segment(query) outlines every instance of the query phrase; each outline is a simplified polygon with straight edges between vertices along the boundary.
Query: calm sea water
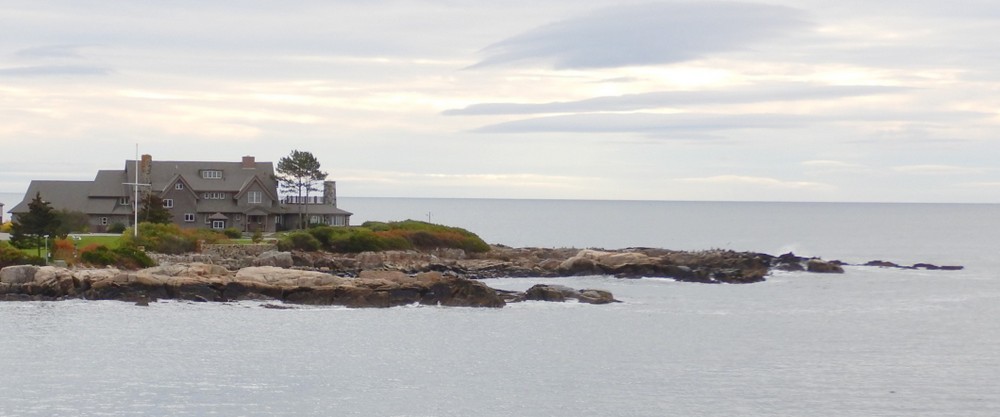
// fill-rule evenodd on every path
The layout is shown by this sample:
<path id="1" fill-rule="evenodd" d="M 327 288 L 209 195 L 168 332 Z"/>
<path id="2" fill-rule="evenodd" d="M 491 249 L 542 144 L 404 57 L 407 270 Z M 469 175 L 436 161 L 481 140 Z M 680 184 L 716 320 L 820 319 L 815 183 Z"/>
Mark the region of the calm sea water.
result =
<path id="1" fill-rule="evenodd" d="M 522 290 L 537 282 L 609 289 L 625 303 L 605 306 L 527 302 L 496 310 L 426 307 L 361 310 L 338 308 L 265 309 L 255 304 L 157 303 L 145 308 L 114 302 L 1 303 L 0 311 L 0 416 L 156 416 L 161 415 L 274 416 L 512 416 L 1000 416 L 1000 261 L 1000 205 L 712 203 L 341 198 L 341 207 L 356 213 L 355 223 L 370 219 L 386 220 L 419 219 L 466 227 L 491 242 L 519 246 L 665 247 L 684 249 L 724 248 L 797 253 L 855 262 L 877 259 L 966 265 L 962 272 L 916 271 L 851 267 L 841 276 L 780 272 L 763 283 L 747 285 L 703 285 L 659 279 L 622 280 L 606 277 L 487 280 L 490 286 Z"/>

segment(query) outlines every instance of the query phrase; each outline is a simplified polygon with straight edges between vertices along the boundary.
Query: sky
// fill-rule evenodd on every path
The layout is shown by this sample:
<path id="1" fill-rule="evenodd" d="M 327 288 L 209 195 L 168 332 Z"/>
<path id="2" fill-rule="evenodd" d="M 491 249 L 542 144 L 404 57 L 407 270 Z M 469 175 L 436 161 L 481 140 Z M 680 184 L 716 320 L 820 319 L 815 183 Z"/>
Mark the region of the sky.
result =
<path id="1" fill-rule="evenodd" d="M 1000 2 L 916 0 L 770 0 L 766 2 L 574 0 L 396 0 L 212 1 L 6 0 L 0 14 L 0 192 L 23 192 L 32 179 L 88 180 L 100 169 L 121 169 L 138 151 L 159 160 L 239 161 L 244 154 L 275 162 L 295 149 L 314 153 L 343 196 L 598 199 L 646 200 L 1000 203 Z"/>

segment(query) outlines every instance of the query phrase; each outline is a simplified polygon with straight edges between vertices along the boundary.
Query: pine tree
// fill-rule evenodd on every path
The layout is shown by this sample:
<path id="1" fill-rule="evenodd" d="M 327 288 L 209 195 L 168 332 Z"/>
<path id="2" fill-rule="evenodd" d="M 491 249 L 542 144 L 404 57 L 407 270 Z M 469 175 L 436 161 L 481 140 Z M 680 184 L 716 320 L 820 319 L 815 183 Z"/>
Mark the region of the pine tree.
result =
<path id="1" fill-rule="evenodd" d="M 320 170 L 320 163 L 310 152 L 293 150 L 289 155 L 280 159 L 276 168 L 275 179 L 279 181 L 282 190 L 298 192 L 299 228 L 305 228 L 303 209 L 304 205 L 303 196 L 303 190 L 308 198 L 310 191 L 316 191 L 315 182 L 325 180 L 328 174 Z"/>
<path id="2" fill-rule="evenodd" d="M 145 222 L 161 224 L 168 224 L 172 222 L 172 216 L 169 210 L 163 206 L 163 200 L 158 196 L 149 193 L 142 201 L 138 217 L 140 222 Z"/>
<path id="3" fill-rule="evenodd" d="M 18 215 L 12 225 L 11 243 L 20 248 L 35 247 L 40 258 L 44 236 L 54 237 L 60 225 L 57 214 L 52 208 L 50 203 L 41 199 L 40 193 L 36 193 L 36 195 L 29 204 L 29 212 Z"/>

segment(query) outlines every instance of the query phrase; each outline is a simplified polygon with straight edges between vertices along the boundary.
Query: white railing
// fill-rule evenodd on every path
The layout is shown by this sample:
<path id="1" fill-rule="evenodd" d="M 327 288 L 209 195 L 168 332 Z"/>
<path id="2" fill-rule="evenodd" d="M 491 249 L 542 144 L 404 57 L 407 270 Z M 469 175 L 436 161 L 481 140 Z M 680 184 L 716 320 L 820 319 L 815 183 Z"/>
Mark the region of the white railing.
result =
<path id="1" fill-rule="evenodd" d="M 286 196 L 283 200 L 283 204 L 325 204 L 325 200 L 323 196 L 305 196 L 301 197 L 295 196 Z"/>

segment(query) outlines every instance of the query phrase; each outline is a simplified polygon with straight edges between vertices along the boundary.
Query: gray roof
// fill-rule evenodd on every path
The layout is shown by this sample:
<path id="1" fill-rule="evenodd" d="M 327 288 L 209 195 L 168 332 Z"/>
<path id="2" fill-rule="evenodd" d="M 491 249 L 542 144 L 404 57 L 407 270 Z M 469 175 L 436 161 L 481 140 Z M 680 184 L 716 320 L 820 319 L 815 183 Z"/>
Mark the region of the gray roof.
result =
<path id="1" fill-rule="evenodd" d="M 353 213 L 340 209 L 332 205 L 326 204 L 307 204 L 303 206 L 303 213 L 322 215 L 344 215 L 351 216 Z M 286 204 L 281 206 L 286 214 L 297 214 L 299 211 L 299 206 L 294 204 Z"/>
<path id="2" fill-rule="evenodd" d="M 180 175 L 196 192 L 214 191 L 237 192 L 254 176 L 260 178 L 263 183 L 269 186 L 275 186 L 273 162 L 254 162 L 254 168 L 246 169 L 241 162 L 203 161 L 162 161 L 152 160 L 150 174 L 150 180 L 153 192 L 162 192 L 171 185 L 176 175 Z M 130 182 L 134 180 L 136 167 L 135 160 L 128 160 L 125 167 L 125 178 L 130 178 Z M 218 170 L 223 172 L 221 179 L 204 179 L 200 173 L 205 170 Z M 140 174 L 140 182 L 145 181 Z"/>
<path id="3" fill-rule="evenodd" d="M 131 180 L 126 180 L 125 171 L 121 170 L 99 170 L 90 189 L 90 197 L 116 197 L 130 195 L 132 190 L 131 187 L 123 184 L 134 182 L 134 178 Z"/>
<path id="4" fill-rule="evenodd" d="M 23 200 L 11 209 L 9 213 L 27 213 L 29 209 L 29 203 L 34 199 L 36 195 L 40 195 L 42 200 L 48 202 L 53 209 L 64 210 L 81 211 L 87 204 L 91 181 L 38 180 L 32 180 Z"/>

